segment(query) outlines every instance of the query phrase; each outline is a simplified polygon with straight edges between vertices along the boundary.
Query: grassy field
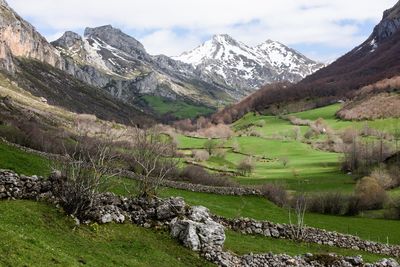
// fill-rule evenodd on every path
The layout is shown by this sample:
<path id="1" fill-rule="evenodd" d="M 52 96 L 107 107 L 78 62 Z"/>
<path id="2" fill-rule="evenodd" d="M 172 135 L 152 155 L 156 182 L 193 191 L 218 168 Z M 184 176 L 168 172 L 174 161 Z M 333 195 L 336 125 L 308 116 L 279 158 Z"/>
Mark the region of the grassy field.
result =
<path id="1" fill-rule="evenodd" d="M 189 104 L 186 102 L 178 100 L 174 101 L 168 100 L 164 98 L 155 96 L 144 96 L 143 99 L 155 112 L 161 115 L 171 114 L 180 119 L 190 118 L 194 118 L 200 115 L 207 115 L 213 112 L 214 110 L 210 108 L 203 106 L 193 104 Z"/>
<path id="2" fill-rule="evenodd" d="M 381 119 L 370 121 L 346 121 L 340 120 L 335 116 L 336 112 L 341 108 L 341 104 L 336 104 L 320 108 L 298 113 L 290 114 L 296 117 L 303 119 L 313 120 L 314 121 L 322 117 L 334 130 L 339 130 L 350 127 L 354 127 L 358 129 L 362 129 L 366 125 L 372 128 L 389 132 L 394 132 L 392 131 L 400 126 L 400 119 L 396 118 Z"/>
<path id="3" fill-rule="evenodd" d="M 42 157 L 28 153 L 22 151 L 18 149 L 5 144 L 0 141 L 0 169 L 7 169 L 12 170 L 18 173 L 28 175 L 36 175 L 47 176 L 50 172 L 51 163 L 46 159 Z"/>
<path id="4" fill-rule="evenodd" d="M 45 204 L 27 201 L 1 201 L 0 206 L 0 256 L 0 266 L 135 266 L 212 266 L 197 254 L 186 249 L 170 237 L 169 233 L 160 231 L 149 230 L 129 224 L 122 225 L 112 224 L 101 226 L 96 225 L 76 227 L 72 220 L 59 211 Z"/>
<path id="5" fill-rule="evenodd" d="M 249 177 L 239 176 L 233 178 L 241 184 L 249 185 L 276 182 L 284 184 L 292 191 L 303 192 L 315 192 L 338 191 L 346 193 L 352 192 L 356 183 L 354 178 L 346 173 L 342 172 L 340 162 L 343 155 L 339 153 L 334 153 L 318 150 L 300 140 L 293 138 L 297 126 L 292 125 L 288 120 L 273 116 L 266 116 L 249 113 L 233 124 L 232 128 L 237 135 L 227 142 L 222 140 L 220 142 L 225 148 L 225 154 L 224 158 L 211 157 L 208 161 L 200 163 L 205 166 L 223 170 L 235 171 L 239 163 L 245 158 L 244 154 L 254 156 L 255 170 Z M 289 114 L 302 119 L 315 120 L 322 118 L 335 130 L 340 130 L 350 127 L 354 127 L 360 129 L 366 125 L 373 128 L 390 132 L 400 124 L 400 119 L 391 119 L 354 122 L 338 120 L 335 115 L 340 108 L 340 103 L 329 106 L 299 113 Z M 180 149 L 202 149 L 206 140 L 184 136 L 178 136 L 178 141 Z M 300 126 L 300 135 L 303 136 L 309 130 L 309 126 Z M 321 135 L 308 140 L 312 142 L 324 140 L 327 136 Z M 234 153 L 232 148 L 235 143 L 239 148 L 239 153 Z M 257 132 L 259 136 L 248 136 L 251 131 Z"/>

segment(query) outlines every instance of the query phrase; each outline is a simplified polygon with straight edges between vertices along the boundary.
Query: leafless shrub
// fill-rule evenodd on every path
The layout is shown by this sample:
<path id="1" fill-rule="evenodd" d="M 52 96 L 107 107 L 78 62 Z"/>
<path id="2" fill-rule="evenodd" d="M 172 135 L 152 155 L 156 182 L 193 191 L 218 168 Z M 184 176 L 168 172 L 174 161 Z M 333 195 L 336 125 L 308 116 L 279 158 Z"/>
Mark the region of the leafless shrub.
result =
<path id="1" fill-rule="evenodd" d="M 283 158 L 282 156 L 279 160 L 282 164 L 285 169 L 288 165 L 289 163 L 289 158 L 285 156 Z"/>
<path id="2" fill-rule="evenodd" d="M 316 134 L 312 129 L 310 129 L 305 133 L 304 137 L 305 139 L 309 139 L 313 138 Z"/>
<path id="3" fill-rule="evenodd" d="M 208 160 L 210 156 L 209 152 L 208 152 L 204 150 L 196 150 L 193 152 L 193 156 L 196 161 L 201 162 L 206 161 Z"/>
<path id="4" fill-rule="evenodd" d="M 293 126 L 293 138 L 294 140 L 298 141 L 300 140 L 302 136 L 301 135 L 301 130 L 299 126 L 295 126 L 294 128 Z"/>
<path id="5" fill-rule="evenodd" d="M 311 212 L 319 213 L 323 214 L 340 215 L 346 212 L 347 205 L 348 199 L 342 194 L 338 192 L 334 193 L 327 193 L 315 195 L 309 198 L 308 201 L 309 204 L 307 209 Z"/>
<path id="6" fill-rule="evenodd" d="M 138 180 L 140 181 L 138 185 L 139 195 L 143 197 L 151 197 L 156 195 L 163 180 L 176 169 L 179 161 L 174 158 L 176 148 L 172 142 L 153 130 L 146 130 L 136 129 L 136 132 L 133 137 L 133 141 L 134 143 L 132 151 L 129 155 L 131 156 L 131 168 L 137 176 Z"/>
<path id="7" fill-rule="evenodd" d="M 89 213 L 97 204 L 97 195 L 102 186 L 106 183 L 108 179 L 117 174 L 114 170 L 114 165 L 117 155 L 112 149 L 110 144 L 97 142 L 90 142 L 86 139 L 82 139 L 89 142 L 83 141 L 75 146 L 75 151 L 67 153 L 67 158 L 56 167 L 61 172 L 55 172 L 52 177 L 55 181 L 54 192 L 55 196 L 59 199 L 61 205 L 66 212 L 82 220 L 88 219 Z"/>
<path id="8" fill-rule="evenodd" d="M 351 144 L 344 145 L 344 157 L 342 163 L 342 169 L 346 171 L 350 171 L 361 176 L 369 175 L 371 168 L 378 165 L 382 163 L 392 154 L 392 150 L 390 146 L 385 143 L 383 139 L 377 141 L 368 139 L 360 140 L 358 138 L 354 138 Z"/>
<path id="9" fill-rule="evenodd" d="M 391 178 L 393 183 L 393 187 L 397 187 L 400 186 L 400 166 L 398 165 L 392 165 L 388 167 L 388 172 Z"/>
<path id="10" fill-rule="evenodd" d="M 356 190 L 356 195 L 359 199 L 361 209 L 366 210 L 378 209 L 382 208 L 384 203 L 387 198 L 386 192 L 378 182 L 377 180 L 371 177 L 364 177 L 357 183 Z"/>
<path id="11" fill-rule="evenodd" d="M 361 204 L 360 197 L 356 196 L 357 195 L 353 195 L 349 197 L 345 214 L 347 216 L 354 216 L 359 214 L 362 209 Z"/>
<path id="12" fill-rule="evenodd" d="M 216 149 L 217 149 L 219 145 L 217 140 L 210 139 L 206 141 L 203 146 L 205 150 L 210 154 L 208 155 L 213 155 L 215 150 Z"/>
<path id="13" fill-rule="evenodd" d="M 260 189 L 264 197 L 265 197 L 270 201 L 281 207 L 285 206 L 288 202 L 288 195 L 286 189 L 283 185 L 274 183 L 270 184 L 265 184 L 260 187 Z"/>
<path id="14" fill-rule="evenodd" d="M 244 176 L 248 176 L 253 172 L 255 165 L 254 167 L 254 163 L 252 157 L 247 157 L 241 161 L 238 166 L 237 169 L 240 174 Z"/>
<path id="15" fill-rule="evenodd" d="M 341 137 L 341 138 L 345 144 L 350 144 L 352 143 L 358 138 L 359 134 L 357 130 L 353 128 L 347 128 L 342 132 Z"/>
<path id="16" fill-rule="evenodd" d="M 395 186 L 395 182 L 385 166 L 384 165 L 380 165 L 380 166 L 374 169 L 371 174 L 370 177 L 376 180 L 383 189 L 389 189 L 394 187 Z"/>
<path id="17" fill-rule="evenodd" d="M 203 168 L 199 166 L 188 165 L 183 171 L 182 169 L 182 171 L 178 177 L 174 177 L 173 179 L 176 180 L 189 182 L 195 184 L 200 184 L 209 186 L 224 187 L 233 187 L 237 186 L 237 184 L 228 178 L 219 176 L 219 175 L 212 174 L 208 172 Z"/>
<path id="18" fill-rule="evenodd" d="M 251 129 L 248 131 L 248 135 L 254 137 L 262 137 L 262 134 L 258 131 L 255 129 Z"/>
<path id="19" fill-rule="evenodd" d="M 266 124 L 265 120 L 259 120 L 253 123 L 253 125 L 257 127 L 260 127 L 261 128 L 265 126 Z"/>
<path id="20" fill-rule="evenodd" d="M 235 139 L 232 144 L 232 148 L 234 152 L 240 152 L 240 145 L 237 140 L 238 139 Z"/>
<path id="21" fill-rule="evenodd" d="M 291 227 L 291 231 L 294 240 L 301 241 L 305 239 L 307 235 L 305 221 L 305 215 L 307 208 L 307 197 L 303 195 L 296 197 L 294 203 L 294 210 L 296 217 L 296 221 L 292 223 L 291 208 L 289 208 L 289 223 Z"/>
<path id="22" fill-rule="evenodd" d="M 395 198 L 397 199 L 393 199 L 389 205 L 388 209 L 385 211 L 384 216 L 387 219 L 392 219 L 399 220 L 400 218 L 400 198 Z"/>
<path id="23" fill-rule="evenodd" d="M 291 124 L 299 126 L 310 126 L 313 122 L 310 120 L 304 120 L 293 116 L 289 116 L 288 118 L 291 123 Z"/>
<path id="24" fill-rule="evenodd" d="M 217 125 L 213 125 L 207 128 L 197 131 L 198 135 L 209 138 L 222 138 L 227 139 L 233 136 L 233 132 L 228 125 L 223 124 L 219 124 Z"/>
<path id="25" fill-rule="evenodd" d="M 216 157 L 223 159 L 226 157 L 226 150 L 222 148 L 219 148 L 215 150 L 214 155 Z"/>

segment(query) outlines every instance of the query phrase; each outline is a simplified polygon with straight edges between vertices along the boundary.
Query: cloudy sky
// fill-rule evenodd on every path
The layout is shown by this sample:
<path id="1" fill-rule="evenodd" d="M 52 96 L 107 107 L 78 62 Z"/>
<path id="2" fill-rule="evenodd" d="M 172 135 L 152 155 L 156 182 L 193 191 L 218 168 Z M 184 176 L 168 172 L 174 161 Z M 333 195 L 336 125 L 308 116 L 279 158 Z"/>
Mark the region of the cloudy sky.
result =
<path id="1" fill-rule="evenodd" d="M 256 45 L 268 39 L 277 40 L 294 48 L 314 59 L 322 61 L 330 61 L 341 55 L 357 45 L 367 38 L 376 23 L 381 19 L 383 11 L 394 5 L 398 0 L 235 0 L 89 0 L 8 0 L 9 4 L 21 15 L 30 22 L 44 35 L 50 40 L 54 40 L 68 29 L 82 34 L 85 27 L 92 27 L 109 24 L 119 28 L 142 42 L 150 54 L 178 55 L 184 51 L 192 49 L 211 37 L 213 34 L 226 33 L 249 45 Z"/>

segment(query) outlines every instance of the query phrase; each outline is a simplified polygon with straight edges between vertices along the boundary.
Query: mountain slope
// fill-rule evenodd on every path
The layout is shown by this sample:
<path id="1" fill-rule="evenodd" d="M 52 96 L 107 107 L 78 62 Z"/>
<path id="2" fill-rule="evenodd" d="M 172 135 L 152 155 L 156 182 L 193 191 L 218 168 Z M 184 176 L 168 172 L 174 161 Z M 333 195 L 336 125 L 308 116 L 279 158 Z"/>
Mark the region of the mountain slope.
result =
<path id="1" fill-rule="evenodd" d="M 357 90 L 364 86 L 374 83 L 383 79 L 392 77 L 400 73 L 400 1 L 394 7 L 384 12 L 382 20 L 374 29 L 374 31 L 366 41 L 333 63 L 326 67 L 307 77 L 296 85 L 284 85 L 276 87 L 267 86 L 244 100 L 242 102 L 215 115 L 215 119 L 228 118 L 235 119 L 248 110 L 257 110 L 261 111 L 272 108 L 277 109 L 281 108 L 289 103 L 298 103 L 292 105 L 293 111 L 301 109 L 312 108 L 318 105 L 323 105 L 346 98 L 352 98 Z"/>
<path id="2" fill-rule="evenodd" d="M 175 59 L 191 65 L 199 70 L 199 71 L 204 78 L 229 87 L 233 90 L 236 98 L 240 98 L 252 92 L 256 89 L 265 84 L 283 81 L 297 82 L 324 66 L 307 58 L 298 52 L 283 45 L 277 42 L 269 40 L 255 47 L 250 47 L 240 42 L 225 34 L 226 35 L 216 35 L 210 40 L 191 51 L 183 53 L 182 55 L 174 58 Z"/>
<path id="3" fill-rule="evenodd" d="M 0 0 L 0 64 L 1 68 L 11 72 L 15 72 L 15 65 L 14 67 L 12 56 L 19 57 L 24 57 L 38 60 L 56 67 L 61 68 L 63 63 L 59 52 L 52 46 L 36 31 L 34 27 L 22 18 L 3 0 Z"/>

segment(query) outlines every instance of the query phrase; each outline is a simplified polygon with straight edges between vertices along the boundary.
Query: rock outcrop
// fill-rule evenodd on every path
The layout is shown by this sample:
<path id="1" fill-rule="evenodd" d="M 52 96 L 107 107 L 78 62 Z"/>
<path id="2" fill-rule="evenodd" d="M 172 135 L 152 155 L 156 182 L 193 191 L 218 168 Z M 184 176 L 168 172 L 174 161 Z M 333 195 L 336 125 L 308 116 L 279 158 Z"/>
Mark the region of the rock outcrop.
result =
<path id="1" fill-rule="evenodd" d="M 170 224 L 172 236 L 179 240 L 187 247 L 195 251 L 203 251 L 213 249 L 222 250 L 225 239 L 224 227 L 213 220 L 207 208 L 198 206 L 191 208 L 186 219 L 175 218 Z"/>
<path id="2" fill-rule="evenodd" d="M 11 62 L 10 56 L 19 57 L 24 57 L 38 60 L 45 63 L 49 64 L 58 68 L 62 68 L 63 62 L 59 52 L 51 45 L 47 42 L 45 38 L 37 32 L 33 26 L 17 15 L 5 1 L 0 1 L 0 58 L 3 63 L 3 67 L 7 70 L 13 72 L 14 68 Z"/>

